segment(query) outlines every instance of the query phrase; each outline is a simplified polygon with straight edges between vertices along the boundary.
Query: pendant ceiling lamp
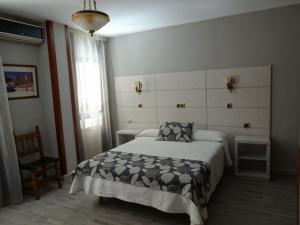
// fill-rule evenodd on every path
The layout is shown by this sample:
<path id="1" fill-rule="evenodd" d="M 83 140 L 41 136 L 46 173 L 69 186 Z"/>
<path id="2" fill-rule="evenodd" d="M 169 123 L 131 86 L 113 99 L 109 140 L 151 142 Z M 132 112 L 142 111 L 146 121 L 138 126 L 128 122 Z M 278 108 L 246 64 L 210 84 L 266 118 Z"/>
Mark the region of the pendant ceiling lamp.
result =
<path id="1" fill-rule="evenodd" d="M 83 1 L 84 7 L 84 9 L 73 14 L 72 17 L 72 21 L 79 25 L 83 30 L 88 31 L 93 37 L 94 32 L 100 29 L 110 21 L 109 16 L 105 13 L 97 10 L 96 5 L 96 0 L 92 0 L 94 7 L 94 9 L 92 9 L 92 5 L 91 0 L 88 0 L 88 9 L 86 9 L 86 0 Z"/>

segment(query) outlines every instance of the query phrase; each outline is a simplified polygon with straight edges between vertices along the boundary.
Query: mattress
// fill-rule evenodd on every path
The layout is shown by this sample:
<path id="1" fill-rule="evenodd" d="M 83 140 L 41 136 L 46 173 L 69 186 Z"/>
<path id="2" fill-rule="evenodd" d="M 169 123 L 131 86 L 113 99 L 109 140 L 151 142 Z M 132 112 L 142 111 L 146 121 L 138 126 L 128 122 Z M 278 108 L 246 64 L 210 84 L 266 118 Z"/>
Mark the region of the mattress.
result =
<path id="1" fill-rule="evenodd" d="M 202 224 L 207 217 L 207 210 L 206 208 L 199 210 L 199 208 L 191 201 L 178 194 L 136 186 L 128 184 L 106 180 L 99 178 L 95 178 L 87 176 L 77 175 L 74 180 L 71 187 L 70 193 L 75 193 L 82 190 L 86 193 L 104 197 L 114 197 L 125 201 L 132 202 L 153 207 L 165 212 L 174 213 L 187 213 L 190 217 L 191 225 Z M 228 153 L 223 141 L 195 141 L 188 143 L 161 141 L 156 141 L 154 137 L 139 137 L 139 138 L 113 149 L 113 151 L 125 152 L 164 157 L 177 158 L 202 161 L 209 165 L 211 172 L 211 188 L 208 194 L 207 199 L 209 200 L 223 174 L 224 164 L 224 156 Z"/>

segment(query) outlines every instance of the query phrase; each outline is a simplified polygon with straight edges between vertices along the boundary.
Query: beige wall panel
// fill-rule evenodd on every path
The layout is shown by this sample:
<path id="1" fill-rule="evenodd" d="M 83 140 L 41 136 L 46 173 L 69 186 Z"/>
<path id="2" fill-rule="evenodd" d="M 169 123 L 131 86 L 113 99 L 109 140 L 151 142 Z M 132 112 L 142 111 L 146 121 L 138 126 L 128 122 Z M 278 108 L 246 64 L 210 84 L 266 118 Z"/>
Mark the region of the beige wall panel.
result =
<path id="1" fill-rule="evenodd" d="M 194 71 L 190 72 L 171 73 L 167 74 L 159 74 L 155 75 L 156 79 L 156 89 L 159 90 L 186 90 L 201 89 L 205 89 L 206 87 L 206 75 L 205 71 Z"/>
<path id="2" fill-rule="evenodd" d="M 235 135 L 244 135 L 265 136 L 269 136 L 269 131 L 268 129 L 252 128 L 245 128 L 227 127 L 210 126 L 209 125 L 208 130 L 215 130 L 224 132 L 232 141 L 234 139 Z"/>
<path id="3" fill-rule="evenodd" d="M 154 108 L 141 108 L 143 109 L 135 108 L 118 108 L 118 121 L 121 122 L 143 123 L 156 123 L 156 109 Z"/>
<path id="4" fill-rule="evenodd" d="M 221 107 L 226 108 L 226 104 L 229 103 L 233 104 L 234 107 L 235 103 L 235 99 L 236 97 L 235 92 L 230 92 L 226 89 L 208 89 L 207 92 L 207 107 Z"/>
<path id="5" fill-rule="evenodd" d="M 144 91 L 140 95 L 135 92 L 117 92 L 116 94 L 116 98 L 117 106 L 120 107 L 129 107 L 138 108 L 138 104 L 142 104 L 143 107 L 152 107 L 152 108 L 156 107 L 155 96 L 155 92 L 153 91 Z"/>
<path id="6" fill-rule="evenodd" d="M 164 91 L 158 91 L 156 92 L 157 96 L 157 107 L 167 107 L 176 108 L 177 103 L 178 104 L 185 104 L 187 108 L 194 107 L 206 107 L 206 91 L 207 90 L 204 89 L 200 90 L 184 90 Z"/>
<path id="7" fill-rule="evenodd" d="M 206 125 L 206 109 L 200 108 L 188 108 L 180 109 L 162 108 L 158 108 L 157 111 L 158 119 L 158 123 L 169 121 L 188 122 L 195 122 L 196 125 Z"/>
<path id="8" fill-rule="evenodd" d="M 158 128 L 157 124 L 155 123 L 134 123 L 120 122 L 119 125 L 118 129 L 153 129 Z"/>
<path id="9" fill-rule="evenodd" d="M 227 103 L 232 103 L 233 107 L 233 108 L 244 107 L 270 107 L 271 97 L 270 87 L 267 87 L 263 88 L 239 88 L 235 89 L 231 92 L 230 92 L 226 89 L 208 89 L 207 92 L 207 106 L 210 107 L 223 107 L 225 108 Z"/>
<path id="10" fill-rule="evenodd" d="M 117 77 L 115 79 L 115 88 L 116 92 L 125 91 L 135 91 L 135 84 L 134 86 L 135 81 L 141 81 L 142 85 L 143 85 L 142 90 L 145 91 L 154 91 L 155 89 L 155 79 L 153 75 L 143 75 L 139 76 L 135 76 Z"/>
<path id="11" fill-rule="evenodd" d="M 267 88 L 240 88 L 236 89 L 236 101 L 234 105 L 234 107 L 270 107 L 271 101 L 271 96 L 270 87 L 265 87 Z"/>
<path id="12" fill-rule="evenodd" d="M 254 108 L 240 108 L 235 110 L 236 116 L 236 127 L 243 127 L 244 125 L 244 123 L 250 123 L 250 127 L 257 128 L 269 128 L 270 126 L 270 109 L 268 108 L 262 108 L 258 109 Z"/>
<path id="13" fill-rule="evenodd" d="M 208 130 L 212 130 L 221 131 L 223 132 L 230 137 L 234 138 L 236 130 L 236 128 L 234 127 L 217 126 L 216 126 L 208 126 Z"/>
<path id="14" fill-rule="evenodd" d="M 253 128 L 248 129 L 246 128 L 236 128 L 236 133 L 240 135 L 244 135 L 257 136 L 270 136 L 270 131 L 269 129 Z"/>
<path id="15" fill-rule="evenodd" d="M 260 87 L 271 86 L 271 67 L 269 66 L 263 66 L 259 67 L 237 68 L 229 69 L 207 70 L 207 88 L 226 88 L 224 77 L 225 75 L 229 75 L 236 79 L 236 87 Z"/>
<path id="16" fill-rule="evenodd" d="M 235 111 L 234 109 L 218 108 L 208 108 L 207 110 L 208 126 L 222 126 L 235 127 Z"/>

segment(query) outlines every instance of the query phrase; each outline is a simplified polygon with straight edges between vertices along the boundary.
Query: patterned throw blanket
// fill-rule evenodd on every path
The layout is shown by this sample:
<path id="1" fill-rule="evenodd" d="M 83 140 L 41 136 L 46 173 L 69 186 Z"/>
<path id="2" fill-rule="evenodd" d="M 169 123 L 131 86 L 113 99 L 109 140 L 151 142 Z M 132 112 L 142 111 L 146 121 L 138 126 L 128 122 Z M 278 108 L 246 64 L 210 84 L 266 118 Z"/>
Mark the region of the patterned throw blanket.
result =
<path id="1" fill-rule="evenodd" d="M 113 181 L 145 187 L 153 189 L 176 193 L 191 199 L 194 203 L 200 207 L 205 207 L 207 203 L 206 197 L 210 187 L 210 170 L 208 165 L 201 161 L 190 160 L 152 156 L 122 152 L 113 151 L 109 151 L 96 156 L 92 159 L 81 162 L 75 169 L 75 174 L 83 174 L 87 176 L 96 177 Z"/>

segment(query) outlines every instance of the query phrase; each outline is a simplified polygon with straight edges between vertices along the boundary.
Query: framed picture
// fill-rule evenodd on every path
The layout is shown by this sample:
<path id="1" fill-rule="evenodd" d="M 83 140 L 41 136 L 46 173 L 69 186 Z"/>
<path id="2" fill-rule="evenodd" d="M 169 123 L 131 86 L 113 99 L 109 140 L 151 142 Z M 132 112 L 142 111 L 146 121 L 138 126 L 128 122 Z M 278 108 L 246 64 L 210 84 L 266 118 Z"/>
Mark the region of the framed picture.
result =
<path id="1" fill-rule="evenodd" d="M 22 65 L 8 64 L 4 64 L 4 73 L 6 84 L 7 91 L 9 100 L 14 99 L 35 98 L 39 97 L 38 84 L 37 71 L 37 67 L 34 65 Z"/>

